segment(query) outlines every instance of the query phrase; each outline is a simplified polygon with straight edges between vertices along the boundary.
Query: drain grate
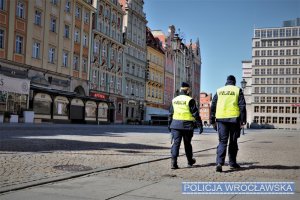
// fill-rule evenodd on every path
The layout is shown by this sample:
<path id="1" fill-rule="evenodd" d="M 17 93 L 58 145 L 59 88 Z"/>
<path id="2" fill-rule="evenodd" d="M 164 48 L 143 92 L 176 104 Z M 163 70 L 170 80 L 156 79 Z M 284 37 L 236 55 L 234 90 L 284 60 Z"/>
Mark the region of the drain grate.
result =
<path id="1" fill-rule="evenodd" d="M 88 166 L 80 165 L 59 165 L 52 167 L 57 170 L 61 170 L 65 171 L 76 172 L 87 171 L 92 170 L 92 168 Z"/>

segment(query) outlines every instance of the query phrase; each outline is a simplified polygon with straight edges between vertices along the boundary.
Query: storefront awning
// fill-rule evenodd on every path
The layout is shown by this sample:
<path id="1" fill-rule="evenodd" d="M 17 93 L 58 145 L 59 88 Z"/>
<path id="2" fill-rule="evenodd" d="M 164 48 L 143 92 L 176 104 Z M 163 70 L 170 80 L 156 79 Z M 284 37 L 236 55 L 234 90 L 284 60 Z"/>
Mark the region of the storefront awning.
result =
<path id="1" fill-rule="evenodd" d="M 26 79 L 15 78 L 6 76 L 2 74 L 0 74 L 0 91 L 10 92 L 14 93 L 23 94 L 29 95 L 30 87 L 30 80 Z"/>

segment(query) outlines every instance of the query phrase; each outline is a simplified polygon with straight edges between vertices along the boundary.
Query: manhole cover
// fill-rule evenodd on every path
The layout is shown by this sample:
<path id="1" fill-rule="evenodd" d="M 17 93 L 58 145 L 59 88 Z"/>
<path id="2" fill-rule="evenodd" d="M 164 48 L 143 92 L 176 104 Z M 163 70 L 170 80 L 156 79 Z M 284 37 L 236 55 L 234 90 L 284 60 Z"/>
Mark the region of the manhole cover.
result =
<path id="1" fill-rule="evenodd" d="M 57 165 L 59 166 L 55 166 L 52 168 L 59 170 L 67 171 L 76 172 L 85 171 L 92 170 L 92 168 L 87 166 L 81 165 Z"/>

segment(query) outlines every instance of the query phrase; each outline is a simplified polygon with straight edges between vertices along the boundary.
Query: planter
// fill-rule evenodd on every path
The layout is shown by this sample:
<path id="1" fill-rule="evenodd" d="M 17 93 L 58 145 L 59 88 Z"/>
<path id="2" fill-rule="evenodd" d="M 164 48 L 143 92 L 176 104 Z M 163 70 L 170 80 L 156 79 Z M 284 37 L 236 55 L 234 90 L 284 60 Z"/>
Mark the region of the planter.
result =
<path id="1" fill-rule="evenodd" d="M 17 115 L 12 114 L 10 118 L 10 123 L 18 123 L 18 120 L 19 116 Z"/>
<path id="2" fill-rule="evenodd" d="M 0 114 L 0 123 L 3 123 L 4 121 L 4 115 L 2 114 Z"/>
<path id="3" fill-rule="evenodd" d="M 34 111 L 23 111 L 24 121 L 24 123 L 33 123 L 34 121 Z"/>

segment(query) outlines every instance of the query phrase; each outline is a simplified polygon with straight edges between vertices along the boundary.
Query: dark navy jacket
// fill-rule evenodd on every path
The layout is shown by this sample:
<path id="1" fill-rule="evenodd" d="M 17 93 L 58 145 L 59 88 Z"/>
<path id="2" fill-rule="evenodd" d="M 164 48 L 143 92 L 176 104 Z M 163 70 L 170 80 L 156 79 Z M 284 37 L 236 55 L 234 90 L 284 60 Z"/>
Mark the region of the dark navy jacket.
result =
<path id="1" fill-rule="evenodd" d="M 194 99 L 192 99 L 189 101 L 189 105 L 190 111 L 192 115 L 195 119 L 197 121 L 193 122 L 194 121 L 177 120 L 173 119 L 173 114 L 174 112 L 173 105 L 170 106 L 169 117 L 169 125 L 171 129 L 184 130 L 192 130 L 198 126 L 198 127 L 202 126 L 202 122 L 200 117 L 198 108 Z M 178 95 L 187 95 L 183 92 L 182 92 Z"/>
<path id="2" fill-rule="evenodd" d="M 246 104 L 244 96 L 242 89 L 240 89 L 239 94 L 238 100 L 238 104 L 240 111 L 240 116 L 236 118 L 232 118 L 218 119 L 216 120 L 215 116 L 216 112 L 216 108 L 218 99 L 218 97 L 217 93 L 214 95 L 211 106 L 211 110 L 210 123 L 214 125 L 215 121 L 226 122 L 237 123 L 246 124 L 247 119 L 246 118 Z M 227 81 L 226 85 L 236 85 L 231 81 Z"/>

